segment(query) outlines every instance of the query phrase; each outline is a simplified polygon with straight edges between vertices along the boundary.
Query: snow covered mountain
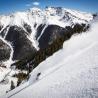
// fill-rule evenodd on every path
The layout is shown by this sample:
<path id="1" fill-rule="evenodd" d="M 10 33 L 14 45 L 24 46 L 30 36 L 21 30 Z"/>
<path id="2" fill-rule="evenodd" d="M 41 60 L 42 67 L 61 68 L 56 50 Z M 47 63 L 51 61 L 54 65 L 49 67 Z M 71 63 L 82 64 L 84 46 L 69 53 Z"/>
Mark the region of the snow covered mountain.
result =
<path id="1" fill-rule="evenodd" d="M 0 33 L 1 37 L 11 43 L 11 45 L 14 51 L 13 52 L 13 60 L 17 60 L 23 58 L 23 55 L 31 51 L 35 51 L 39 49 L 39 48 L 43 48 L 42 44 L 46 44 L 49 43 L 50 40 L 48 32 L 46 33 L 48 34 L 44 34 L 46 29 L 50 29 L 51 28 L 47 26 L 54 25 L 55 25 L 52 29 L 56 28 L 58 25 L 61 29 L 66 27 L 67 26 L 74 26 L 76 23 L 81 24 L 88 24 L 89 21 L 93 19 L 93 18 L 92 14 L 85 13 L 77 11 L 67 9 L 59 7 L 49 7 L 44 10 L 42 10 L 38 8 L 32 8 L 25 12 L 17 12 L 7 16 L 1 15 L 0 18 Z M 49 40 L 46 40 L 46 43 L 44 43 L 45 41 L 44 39 L 43 41 L 43 36 L 47 37 L 45 36 L 48 35 Z M 60 32 L 57 29 L 56 30 L 52 30 L 52 34 L 54 32 Z M 51 32 L 51 30 L 48 31 Z M 53 35 L 54 34 L 50 35 L 53 36 Z"/>
<path id="2" fill-rule="evenodd" d="M 13 13 L 10 15 L 0 15 L 0 44 L 2 43 L 2 45 L 0 45 L 0 49 L 1 49 L 0 54 L 2 51 L 2 58 L 0 58 L 0 87 L 5 88 L 7 89 L 0 90 L 0 95 L 4 93 L 9 90 L 10 90 L 11 80 L 15 81 L 15 85 L 16 87 L 17 78 L 14 78 L 13 75 L 20 72 L 19 70 L 13 69 L 9 66 L 18 60 L 20 60 L 26 57 L 27 57 L 28 54 L 32 54 L 32 55 L 39 50 L 42 49 L 46 48 L 57 39 L 65 34 L 66 34 L 75 28 L 76 31 L 79 26 L 80 27 L 83 27 L 81 31 L 81 32 L 86 30 L 87 27 L 88 29 L 88 24 L 89 24 L 92 19 L 93 21 L 93 15 L 89 13 L 82 12 L 74 10 L 67 9 L 59 7 L 47 7 L 46 9 L 42 10 L 38 8 L 32 8 L 24 12 L 19 12 Z M 74 34 L 73 30 L 69 37 L 76 33 L 76 32 Z M 4 54 L 6 51 L 6 55 Z M 2 83 L 3 80 L 3 85 Z M 79 33 L 78 31 L 77 33 Z"/>
<path id="3" fill-rule="evenodd" d="M 63 47 L 64 48 L 60 50 L 47 59 L 38 66 L 32 71 L 31 76 L 28 82 L 15 89 L 2 97 L 0 98 L 22 98 L 20 97 L 27 98 L 97 98 L 98 96 L 98 31 L 98 18 L 95 23 L 94 21 L 90 29 L 90 30 L 85 33 L 83 33 L 79 35 L 75 35 L 69 40 L 64 42 Z"/>

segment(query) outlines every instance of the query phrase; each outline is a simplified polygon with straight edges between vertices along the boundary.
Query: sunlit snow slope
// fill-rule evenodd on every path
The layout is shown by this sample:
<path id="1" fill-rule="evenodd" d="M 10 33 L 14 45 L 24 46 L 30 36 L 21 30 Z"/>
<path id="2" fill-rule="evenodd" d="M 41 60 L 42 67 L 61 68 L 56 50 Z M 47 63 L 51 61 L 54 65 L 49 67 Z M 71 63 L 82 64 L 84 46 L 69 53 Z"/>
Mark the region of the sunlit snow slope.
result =
<path id="1" fill-rule="evenodd" d="M 22 86 L 21 86 L 10 92 L 1 98 L 4 98 L 46 98 L 98 98 L 98 34 L 97 30 L 98 26 L 98 22 L 94 22 L 90 30 L 86 33 L 82 33 L 81 35 L 77 35 L 73 36 L 70 40 L 65 42 L 62 49 L 49 58 L 43 62 L 31 73 L 31 77 L 29 81 L 29 86 L 22 89 L 21 90 Z M 38 73 L 41 73 L 41 76 L 40 74 L 38 78 Z M 24 86 L 27 86 L 27 84 L 24 84 Z"/>

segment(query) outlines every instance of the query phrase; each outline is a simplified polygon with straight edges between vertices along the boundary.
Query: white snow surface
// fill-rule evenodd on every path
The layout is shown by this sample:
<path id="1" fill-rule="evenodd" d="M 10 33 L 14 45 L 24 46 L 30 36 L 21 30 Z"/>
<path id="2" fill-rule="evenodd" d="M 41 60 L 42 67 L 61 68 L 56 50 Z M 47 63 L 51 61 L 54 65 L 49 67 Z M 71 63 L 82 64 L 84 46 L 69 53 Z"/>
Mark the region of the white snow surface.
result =
<path id="1" fill-rule="evenodd" d="M 83 33 L 79 35 L 75 35 L 69 40 L 64 42 L 63 49 L 60 50 L 48 58 L 40 64 L 31 72 L 31 76 L 29 80 L 29 84 L 27 83 L 17 88 L 5 95 L 0 98 L 4 98 L 46 98 L 98 98 L 98 31 L 98 22 L 94 22 L 90 30 L 85 33 Z M 39 76 L 38 78 L 38 73 L 42 73 Z"/>

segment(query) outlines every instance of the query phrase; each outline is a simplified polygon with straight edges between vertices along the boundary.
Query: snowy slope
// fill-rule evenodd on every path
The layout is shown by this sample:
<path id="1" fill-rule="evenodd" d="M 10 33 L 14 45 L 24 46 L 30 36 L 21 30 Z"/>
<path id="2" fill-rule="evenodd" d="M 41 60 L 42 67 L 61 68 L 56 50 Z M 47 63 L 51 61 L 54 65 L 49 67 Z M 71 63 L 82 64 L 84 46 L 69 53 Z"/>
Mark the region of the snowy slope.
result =
<path id="1" fill-rule="evenodd" d="M 1 98 L 22 98 L 20 97 L 27 98 L 97 98 L 98 96 L 98 31 L 97 33 L 98 22 L 94 22 L 91 28 L 87 33 L 83 33 L 80 35 L 74 35 L 69 41 L 65 42 L 62 49 L 54 54 L 54 55 L 50 57 L 40 64 L 39 65 L 36 69 L 32 71 L 30 81 L 29 79 L 29 84 L 24 84 L 24 86 L 21 86 L 10 92 Z M 38 78 L 38 73 L 42 73 L 41 74 Z"/>

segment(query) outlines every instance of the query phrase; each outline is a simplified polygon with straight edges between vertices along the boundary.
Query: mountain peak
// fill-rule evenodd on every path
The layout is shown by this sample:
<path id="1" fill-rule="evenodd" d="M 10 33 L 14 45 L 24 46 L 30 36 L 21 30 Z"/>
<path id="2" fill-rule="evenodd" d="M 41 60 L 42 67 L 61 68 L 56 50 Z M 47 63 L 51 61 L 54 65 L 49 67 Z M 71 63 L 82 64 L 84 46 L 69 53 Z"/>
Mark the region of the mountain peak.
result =
<path id="1" fill-rule="evenodd" d="M 32 7 L 34 8 L 30 8 L 29 11 L 33 12 L 37 11 L 41 11 L 41 9 L 37 7 Z"/>

